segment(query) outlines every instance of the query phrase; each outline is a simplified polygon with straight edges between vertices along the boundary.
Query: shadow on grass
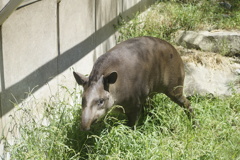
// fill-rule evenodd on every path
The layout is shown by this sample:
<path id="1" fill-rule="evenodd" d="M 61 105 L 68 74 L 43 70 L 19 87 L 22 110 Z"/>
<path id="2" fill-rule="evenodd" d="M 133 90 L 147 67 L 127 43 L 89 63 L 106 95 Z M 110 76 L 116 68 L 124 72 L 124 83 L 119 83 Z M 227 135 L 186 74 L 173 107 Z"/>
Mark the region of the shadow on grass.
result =
<path id="1" fill-rule="evenodd" d="M 94 153 L 96 140 L 97 137 L 101 137 L 102 134 L 108 134 L 111 130 L 113 128 L 120 124 L 126 123 L 125 122 L 126 116 L 123 114 L 109 113 L 106 117 L 102 119 L 98 122 L 94 124 L 92 124 L 91 129 L 90 131 L 82 131 L 80 128 L 80 122 L 81 116 L 76 116 L 77 118 L 71 127 L 68 128 L 67 133 L 67 139 L 64 143 L 71 149 L 70 153 L 66 153 L 71 157 L 79 157 L 79 159 L 87 159 L 89 158 L 89 154 Z M 80 114 L 81 112 L 82 111 L 77 112 Z"/>

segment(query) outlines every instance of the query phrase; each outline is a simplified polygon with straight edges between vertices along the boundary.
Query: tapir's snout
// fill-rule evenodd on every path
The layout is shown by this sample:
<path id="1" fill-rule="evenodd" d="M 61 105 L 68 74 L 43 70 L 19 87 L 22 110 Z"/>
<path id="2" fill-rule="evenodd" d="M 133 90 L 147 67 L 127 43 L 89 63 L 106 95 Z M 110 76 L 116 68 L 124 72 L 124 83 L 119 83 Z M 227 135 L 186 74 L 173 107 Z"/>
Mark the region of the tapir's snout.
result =
<path id="1" fill-rule="evenodd" d="M 90 129 L 90 125 L 87 125 L 81 124 L 81 130 L 84 131 L 89 131 Z"/>
<path id="2" fill-rule="evenodd" d="M 89 131 L 91 127 L 92 121 L 93 120 L 87 119 L 82 118 L 81 126 L 81 130 L 84 131 Z"/>
<path id="3" fill-rule="evenodd" d="M 92 118 L 91 114 L 92 114 L 89 109 L 84 109 L 82 113 L 82 117 L 81 120 L 82 118 L 81 123 L 81 130 L 85 131 L 89 131 L 90 129 L 90 127 L 92 123 Z"/>

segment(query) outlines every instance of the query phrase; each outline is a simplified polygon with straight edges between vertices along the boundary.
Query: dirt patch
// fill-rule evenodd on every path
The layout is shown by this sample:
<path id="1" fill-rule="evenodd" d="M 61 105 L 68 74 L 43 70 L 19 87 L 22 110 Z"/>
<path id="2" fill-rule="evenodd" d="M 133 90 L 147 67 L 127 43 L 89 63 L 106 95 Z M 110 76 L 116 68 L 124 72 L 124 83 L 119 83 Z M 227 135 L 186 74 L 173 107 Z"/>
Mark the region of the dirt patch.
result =
<path id="1" fill-rule="evenodd" d="M 240 68 L 240 58 L 226 57 L 216 53 L 210 52 L 205 52 L 193 49 L 187 49 L 181 46 L 175 46 L 182 58 L 185 64 L 186 63 L 193 63 L 197 65 L 198 66 L 204 66 L 204 67 L 213 69 L 218 70 L 230 70 L 234 73 L 236 69 Z"/>
<path id="2" fill-rule="evenodd" d="M 190 95 L 199 94 L 203 95 L 208 94 L 212 94 L 217 96 L 221 96 L 230 95 L 234 92 L 240 93 L 240 85 L 239 81 L 240 73 L 240 59 L 237 58 L 227 57 L 215 53 L 209 52 L 203 52 L 198 50 L 192 49 L 187 49 L 179 46 L 175 46 L 184 61 L 186 74 L 185 79 L 185 84 L 184 90 L 186 95 Z"/>

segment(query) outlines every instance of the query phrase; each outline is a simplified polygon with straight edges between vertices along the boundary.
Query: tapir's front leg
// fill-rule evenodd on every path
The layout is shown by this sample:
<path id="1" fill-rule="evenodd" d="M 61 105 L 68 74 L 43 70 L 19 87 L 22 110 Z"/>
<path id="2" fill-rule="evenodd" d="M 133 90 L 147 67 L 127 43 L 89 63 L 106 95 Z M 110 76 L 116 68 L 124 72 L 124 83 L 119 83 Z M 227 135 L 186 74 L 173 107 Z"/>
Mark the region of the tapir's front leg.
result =
<path id="1" fill-rule="evenodd" d="M 133 128 L 136 126 L 142 114 L 143 110 L 143 105 L 139 104 L 140 105 L 136 105 L 136 107 L 132 107 L 130 112 L 126 113 L 128 120 L 128 125 Z"/>

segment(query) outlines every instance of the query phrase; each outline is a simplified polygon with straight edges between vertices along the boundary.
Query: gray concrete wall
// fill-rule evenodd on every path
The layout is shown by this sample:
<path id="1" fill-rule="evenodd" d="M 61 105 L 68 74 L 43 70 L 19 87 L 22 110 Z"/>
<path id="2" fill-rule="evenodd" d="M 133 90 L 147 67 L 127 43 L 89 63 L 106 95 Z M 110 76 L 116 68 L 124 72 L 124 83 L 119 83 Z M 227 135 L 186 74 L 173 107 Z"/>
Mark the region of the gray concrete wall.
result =
<path id="1" fill-rule="evenodd" d="M 23 101 L 31 90 L 37 86 L 36 91 L 51 79 L 55 75 L 57 75 L 57 61 L 51 61 L 58 57 L 57 38 L 57 15 L 56 8 L 57 10 L 56 0 L 47 1 L 45 0 L 25 7 L 15 11 L 2 25 L 2 72 L 2 76 L 1 109 L 2 113 L 1 117 L 3 128 L 7 125 L 11 119 L 11 114 L 15 105 Z M 8 131 L 8 127 L 3 131 L 6 135 Z"/>
<path id="2" fill-rule="evenodd" d="M 1 0 L 0 3 L 0 10 L 1 10 L 6 6 L 9 1 L 10 0 Z"/>
<path id="3" fill-rule="evenodd" d="M 72 68 L 82 73 L 89 74 L 94 62 L 98 57 L 116 44 L 116 32 L 113 25 L 116 24 L 120 13 L 124 17 L 130 17 L 139 12 L 143 11 L 148 6 L 154 2 L 154 0 L 68 0 L 25 0 L 17 10 L 15 10 L 1 26 L 0 37 L 0 89 L 1 93 L 0 98 L 1 102 L 0 113 L 0 134 L 4 133 L 4 136 L 8 136 L 9 132 L 11 116 L 14 111 L 14 106 L 18 106 L 25 102 L 28 97 L 28 93 L 32 93 L 36 100 L 44 99 L 60 91 L 58 85 L 63 85 L 67 87 L 74 87 L 75 83 L 72 74 Z M 0 0 L 0 9 L 7 5 L 8 0 Z"/>

